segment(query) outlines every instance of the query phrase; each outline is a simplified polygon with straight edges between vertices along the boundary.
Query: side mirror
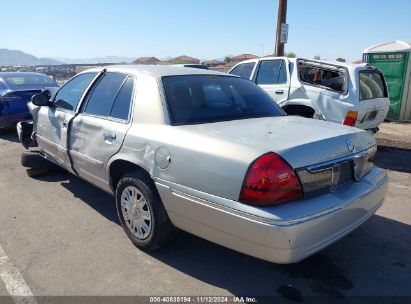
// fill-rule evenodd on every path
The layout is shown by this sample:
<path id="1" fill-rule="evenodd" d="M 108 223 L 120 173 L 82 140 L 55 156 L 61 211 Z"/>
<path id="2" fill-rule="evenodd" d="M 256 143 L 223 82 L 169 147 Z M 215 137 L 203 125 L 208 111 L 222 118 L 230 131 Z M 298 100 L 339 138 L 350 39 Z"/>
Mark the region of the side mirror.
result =
<path id="1" fill-rule="evenodd" d="M 43 90 L 43 91 L 39 93 L 32 96 L 31 101 L 34 105 L 39 106 L 47 106 L 51 105 L 50 99 L 51 97 L 51 92 L 48 90 Z"/>

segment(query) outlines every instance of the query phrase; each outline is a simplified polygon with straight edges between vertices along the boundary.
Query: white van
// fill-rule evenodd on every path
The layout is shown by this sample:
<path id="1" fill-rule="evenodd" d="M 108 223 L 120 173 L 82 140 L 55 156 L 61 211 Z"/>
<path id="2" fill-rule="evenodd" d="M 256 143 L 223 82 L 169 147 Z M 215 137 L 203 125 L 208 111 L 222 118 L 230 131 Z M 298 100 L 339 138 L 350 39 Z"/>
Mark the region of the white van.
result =
<path id="1" fill-rule="evenodd" d="M 353 126 L 374 132 L 378 131 L 378 126 L 385 120 L 389 106 L 389 101 L 387 87 L 382 73 L 377 69 L 366 64 L 355 64 L 304 59 L 300 58 L 272 57 L 253 59 L 241 62 L 234 66 L 228 73 L 252 80 L 267 92 L 283 109 L 288 115 L 298 115 L 310 118 L 321 119 L 337 123 Z"/>

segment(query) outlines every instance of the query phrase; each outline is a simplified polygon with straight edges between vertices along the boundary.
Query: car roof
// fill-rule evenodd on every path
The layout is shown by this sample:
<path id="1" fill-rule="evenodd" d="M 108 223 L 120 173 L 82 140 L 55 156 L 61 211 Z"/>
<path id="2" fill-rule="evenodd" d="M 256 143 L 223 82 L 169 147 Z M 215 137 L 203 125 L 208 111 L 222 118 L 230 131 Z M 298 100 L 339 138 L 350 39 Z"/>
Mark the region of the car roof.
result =
<path id="1" fill-rule="evenodd" d="M 303 58 L 292 58 L 282 57 L 268 56 L 270 57 L 265 57 L 253 59 L 246 60 L 239 63 L 246 63 L 257 62 L 266 60 L 281 59 L 288 59 L 290 62 L 295 63 L 299 60 L 308 62 L 313 63 L 336 66 L 346 68 L 350 70 L 354 70 L 360 68 L 364 68 L 368 66 L 366 63 L 358 64 L 346 62 L 343 62 L 324 60 L 309 59 Z"/>
<path id="2" fill-rule="evenodd" d="M 156 78 L 159 78 L 167 76 L 188 75 L 216 75 L 232 77 L 232 75 L 215 71 L 185 67 L 178 66 L 164 65 L 113 65 L 109 66 L 89 69 L 81 73 L 96 71 L 98 72 L 104 69 L 108 72 L 121 72 L 137 76 L 142 74 L 149 75 Z"/>

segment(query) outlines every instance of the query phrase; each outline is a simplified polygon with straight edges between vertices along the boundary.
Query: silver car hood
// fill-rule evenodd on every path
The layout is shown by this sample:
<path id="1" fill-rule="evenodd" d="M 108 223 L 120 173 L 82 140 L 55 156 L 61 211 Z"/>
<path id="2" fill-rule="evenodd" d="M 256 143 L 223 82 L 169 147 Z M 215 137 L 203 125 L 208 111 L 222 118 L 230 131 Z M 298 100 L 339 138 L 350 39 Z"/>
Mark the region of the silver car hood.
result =
<path id="1" fill-rule="evenodd" d="M 294 116 L 284 116 L 280 117 L 274 117 L 229 121 L 205 124 L 181 126 L 188 131 L 197 132 L 203 135 L 229 141 L 259 150 L 259 153 L 263 154 L 271 151 L 280 155 L 285 159 L 295 168 L 299 168 L 345 157 L 369 148 L 375 145 L 375 141 L 372 136 L 363 130 L 329 122 L 310 119 Z M 351 152 L 348 146 L 351 146 Z"/>

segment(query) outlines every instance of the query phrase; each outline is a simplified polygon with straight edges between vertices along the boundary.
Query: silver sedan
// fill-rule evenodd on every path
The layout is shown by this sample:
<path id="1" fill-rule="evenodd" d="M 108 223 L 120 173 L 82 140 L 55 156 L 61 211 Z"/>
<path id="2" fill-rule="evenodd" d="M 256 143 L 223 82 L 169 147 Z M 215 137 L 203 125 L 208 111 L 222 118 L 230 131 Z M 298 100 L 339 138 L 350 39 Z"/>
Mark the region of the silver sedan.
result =
<path id="1" fill-rule="evenodd" d="M 26 152 L 21 161 L 27 167 L 44 166 L 46 160 L 58 165 L 98 187 L 114 195 L 120 221 L 127 235 L 138 248 L 145 250 L 156 250 L 172 240 L 177 230 L 181 229 L 226 247 L 266 260 L 278 263 L 292 263 L 302 260 L 329 245 L 356 228 L 374 214 L 384 201 L 387 184 L 387 172 L 371 164 L 377 148 L 375 140 L 365 131 L 328 122 L 288 116 L 276 105 L 264 91 L 250 81 L 230 75 L 204 70 L 176 67 L 128 65 L 88 70 L 76 76 L 55 93 L 47 91 L 34 96 L 29 106 L 34 118 L 33 123 L 21 123 L 18 127 L 20 137 L 25 146 L 37 146 L 40 153 Z"/>

